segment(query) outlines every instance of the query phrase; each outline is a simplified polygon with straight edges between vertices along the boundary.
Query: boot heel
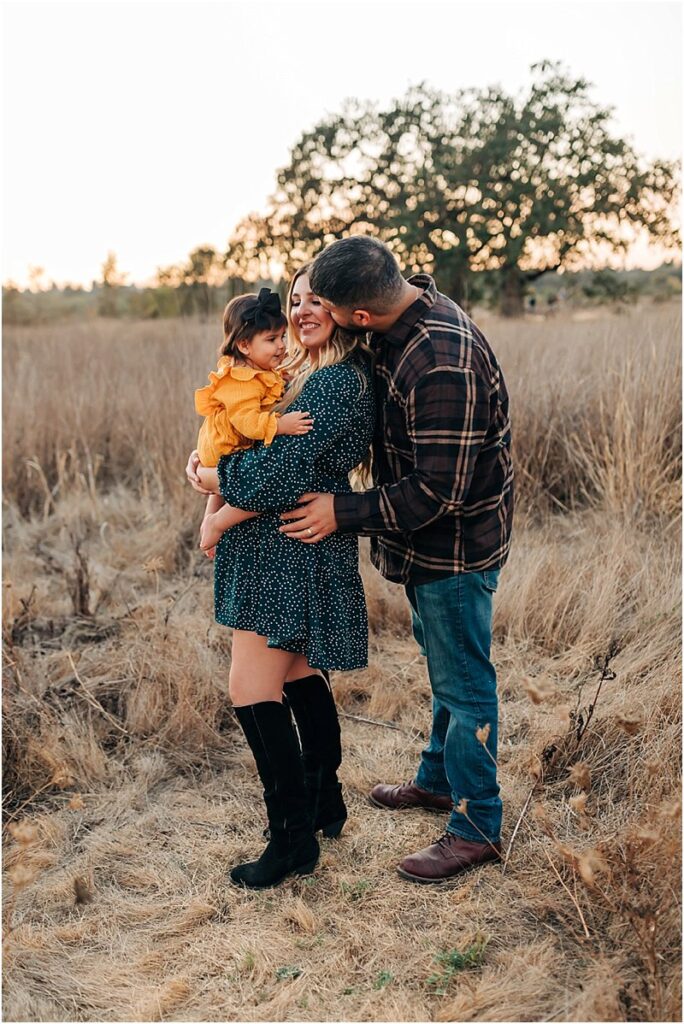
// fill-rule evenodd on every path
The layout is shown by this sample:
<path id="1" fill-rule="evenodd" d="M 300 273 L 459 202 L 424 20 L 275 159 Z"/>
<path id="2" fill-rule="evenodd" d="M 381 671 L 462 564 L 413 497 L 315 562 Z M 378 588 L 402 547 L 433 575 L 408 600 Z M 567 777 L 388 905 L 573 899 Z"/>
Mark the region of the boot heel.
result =
<path id="1" fill-rule="evenodd" d="M 302 876 L 311 874 L 314 870 L 318 862 L 319 857 L 317 855 L 313 860 L 306 864 L 302 865 L 295 869 L 292 873 L 296 876 Z"/>
<path id="2" fill-rule="evenodd" d="M 332 839 L 339 837 L 346 822 L 346 818 L 325 826 L 321 830 L 324 837 Z"/>

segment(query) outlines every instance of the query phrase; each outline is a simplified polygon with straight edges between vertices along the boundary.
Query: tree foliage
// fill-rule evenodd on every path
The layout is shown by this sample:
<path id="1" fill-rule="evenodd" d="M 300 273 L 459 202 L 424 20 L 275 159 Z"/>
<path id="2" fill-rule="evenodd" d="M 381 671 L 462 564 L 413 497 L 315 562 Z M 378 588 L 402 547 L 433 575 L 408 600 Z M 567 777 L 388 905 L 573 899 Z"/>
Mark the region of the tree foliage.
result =
<path id="1" fill-rule="evenodd" d="M 499 87 L 464 90 L 450 96 L 420 84 L 387 108 L 351 101 L 341 111 L 304 132 L 293 148 L 289 164 L 278 173 L 277 187 L 265 213 L 243 219 L 231 240 L 227 258 L 234 271 L 250 277 L 280 260 L 288 274 L 336 238 L 361 231 L 386 240 L 408 273 L 422 268 L 434 274 L 440 287 L 462 302 L 477 296 L 479 271 L 494 272 L 504 314 L 521 312 L 526 283 L 549 270 L 605 263 L 608 256 L 629 246 L 637 229 L 669 246 L 678 240 L 670 217 L 677 191 L 677 166 L 671 162 L 641 160 L 628 141 L 613 133 L 610 110 L 594 102 L 588 81 L 571 76 L 556 62 L 533 65 L 531 85 L 524 95 L 512 96 Z"/>

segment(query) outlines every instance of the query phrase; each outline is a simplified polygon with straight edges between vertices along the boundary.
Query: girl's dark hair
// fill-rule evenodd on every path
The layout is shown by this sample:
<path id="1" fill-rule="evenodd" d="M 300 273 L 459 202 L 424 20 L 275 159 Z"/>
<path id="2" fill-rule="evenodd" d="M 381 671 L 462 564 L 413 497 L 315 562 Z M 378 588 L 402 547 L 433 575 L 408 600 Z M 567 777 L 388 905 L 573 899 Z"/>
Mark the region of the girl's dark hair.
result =
<path id="1" fill-rule="evenodd" d="M 244 362 L 244 357 L 236 344 L 240 341 L 251 341 L 255 335 L 269 330 L 273 331 L 287 327 L 287 318 L 283 312 L 275 313 L 260 313 L 258 325 L 253 322 L 246 322 L 245 318 L 252 314 L 258 305 L 258 296 L 252 292 L 234 298 L 226 305 L 223 316 L 224 341 L 219 349 L 219 356 L 229 356 L 237 362 Z"/>

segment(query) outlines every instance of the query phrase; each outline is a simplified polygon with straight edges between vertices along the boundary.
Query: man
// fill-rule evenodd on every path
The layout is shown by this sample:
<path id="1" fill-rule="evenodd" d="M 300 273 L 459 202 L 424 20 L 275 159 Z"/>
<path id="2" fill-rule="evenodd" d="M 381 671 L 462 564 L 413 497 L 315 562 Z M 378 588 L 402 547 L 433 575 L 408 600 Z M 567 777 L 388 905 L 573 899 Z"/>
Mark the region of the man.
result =
<path id="1" fill-rule="evenodd" d="M 414 634 L 426 657 L 433 696 L 432 731 L 413 782 L 402 785 L 376 785 L 369 796 L 372 805 L 391 810 L 418 807 L 451 812 L 445 834 L 430 846 L 403 859 L 397 868 L 401 876 L 419 883 L 443 882 L 470 868 L 500 858 L 501 804 L 496 776 L 497 717 L 496 672 L 490 660 L 492 598 L 509 549 L 513 504 L 513 485 L 507 391 L 498 363 L 484 336 L 459 306 L 437 291 L 433 279 L 424 273 L 404 280 L 390 250 L 376 239 L 358 236 L 336 241 L 317 257 L 310 274 L 312 290 L 340 327 L 372 334 L 378 414 L 373 447 L 374 488 L 363 493 L 304 495 L 297 510 L 283 515 L 283 532 L 309 544 L 338 529 L 371 536 L 371 561 L 387 579 L 404 585 L 412 609 Z"/>

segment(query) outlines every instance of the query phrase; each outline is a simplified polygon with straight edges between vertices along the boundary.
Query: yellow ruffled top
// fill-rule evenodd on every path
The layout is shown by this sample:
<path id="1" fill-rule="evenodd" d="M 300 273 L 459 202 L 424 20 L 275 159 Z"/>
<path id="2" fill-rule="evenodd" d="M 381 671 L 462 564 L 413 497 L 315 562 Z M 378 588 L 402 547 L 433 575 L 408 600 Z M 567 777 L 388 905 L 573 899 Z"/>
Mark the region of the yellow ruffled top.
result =
<path id="1" fill-rule="evenodd" d="M 201 462 L 206 466 L 216 466 L 220 456 L 251 447 L 255 440 L 261 440 L 268 446 L 276 435 L 278 414 L 271 411 L 284 392 L 285 383 L 279 372 L 256 369 L 245 365 L 233 365 L 230 357 L 224 356 L 219 360 L 217 371 L 209 374 L 209 385 L 195 391 L 195 409 L 206 418 L 200 429 L 197 446 Z"/>

